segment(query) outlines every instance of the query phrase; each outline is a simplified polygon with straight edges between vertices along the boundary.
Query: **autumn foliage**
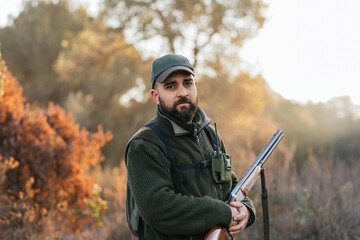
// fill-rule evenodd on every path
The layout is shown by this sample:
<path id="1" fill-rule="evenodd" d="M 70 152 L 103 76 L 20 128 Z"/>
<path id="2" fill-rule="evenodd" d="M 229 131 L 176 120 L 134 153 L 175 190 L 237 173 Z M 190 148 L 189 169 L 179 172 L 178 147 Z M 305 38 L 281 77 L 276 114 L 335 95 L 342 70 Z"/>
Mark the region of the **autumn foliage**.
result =
<path id="1" fill-rule="evenodd" d="M 82 210 L 86 208 L 86 198 L 90 197 L 95 181 L 88 173 L 92 168 L 96 168 L 103 159 L 101 152 L 101 147 L 112 138 L 111 133 L 103 131 L 99 125 L 97 133 L 90 133 L 84 128 L 80 129 L 71 114 L 65 112 L 60 106 L 50 103 L 47 109 L 32 106 L 26 102 L 22 95 L 22 90 L 17 81 L 6 68 L 5 63 L 0 59 L 0 171 L 0 228 L 0 233 L 4 234 L 8 228 L 21 227 L 28 223 L 37 222 L 36 226 L 40 227 L 38 223 L 51 213 L 73 230 L 78 230 L 87 221 Z"/>

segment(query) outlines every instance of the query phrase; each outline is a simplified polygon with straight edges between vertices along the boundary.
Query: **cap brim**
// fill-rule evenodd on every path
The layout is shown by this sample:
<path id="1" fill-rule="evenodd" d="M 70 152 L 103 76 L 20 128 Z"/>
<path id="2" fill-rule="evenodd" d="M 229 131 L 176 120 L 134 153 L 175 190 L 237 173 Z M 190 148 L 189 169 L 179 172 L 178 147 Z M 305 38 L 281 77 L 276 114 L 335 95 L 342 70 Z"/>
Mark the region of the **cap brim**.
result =
<path id="1" fill-rule="evenodd" d="M 169 68 L 160 74 L 155 80 L 161 83 L 165 81 L 168 76 L 172 73 L 176 71 L 183 70 L 188 72 L 193 75 L 194 75 L 193 70 L 188 67 L 184 66 L 176 66 Z"/>

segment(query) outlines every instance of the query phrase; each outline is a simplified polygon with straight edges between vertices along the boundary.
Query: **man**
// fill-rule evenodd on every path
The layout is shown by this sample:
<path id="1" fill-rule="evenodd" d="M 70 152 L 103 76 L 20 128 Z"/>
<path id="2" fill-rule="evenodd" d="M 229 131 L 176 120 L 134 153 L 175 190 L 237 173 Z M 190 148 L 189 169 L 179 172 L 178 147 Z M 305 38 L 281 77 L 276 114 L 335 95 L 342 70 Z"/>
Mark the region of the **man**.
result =
<path id="1" fill-rule="evenodd" d="M 208 125 L 212 122 L 198 104 L 197 83 L 194 79 L 194 71 L 192 66 L 186 58 L 179 55 L 169 54 L 155 60 L 152 65 L 151 80 L 152 85 L 151 96 L 158 106 L 156 117 L 138 131 L 129 141 L 125 154 L 128 173 L 127 208 L 128 221 L 131 229 L 136 230 L 140 239 L 169 239 L 204 239 L 208 231 L 215 226 L 219 225 L 227 228 L 231 236 L 235 236 L 255 221 L 255 210 L 251 200 L 246 198 L 241 202 L 232 202 L 230 206 L 224 203 L 236 180 L 235 174 L 230 174 L 230 179 L 217 179 L 212 170 L 212 157 L 218 155 L 215 151 L 220 149 L 222 155 L 226 152 L 223 142 L 218 140 L 213 128 Z"/>

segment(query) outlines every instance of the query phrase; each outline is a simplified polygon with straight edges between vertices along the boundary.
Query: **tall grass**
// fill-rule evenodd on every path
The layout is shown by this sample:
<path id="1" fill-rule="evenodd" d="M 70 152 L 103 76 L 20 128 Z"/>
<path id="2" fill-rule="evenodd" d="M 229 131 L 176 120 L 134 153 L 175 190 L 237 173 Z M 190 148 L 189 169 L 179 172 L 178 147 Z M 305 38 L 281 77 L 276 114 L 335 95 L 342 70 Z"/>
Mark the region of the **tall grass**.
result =
<path id="1" fill-rule="evenodd" d="M 277 169 L 275 167 L 266 169 L 267 184 L 269 201 L 271 239 L 283 240 L 290 239 L 298 240 L 302 239 L 339 240 L 360 239 L 360 194 L 358 190 L 360 182 L 360 161 L 353 161 L 353 165 L 341 161 L 331 164 L 322 164 L 316 159 L 310 159 L 299 171 L 293 167 Z M 17 239 L 86 239 L 133 239 L 127 228 L 125 212 L 126 178 L 126 170 L 123 163 L 117 168 L 94 171 L 93 175 L 101 187 L 100 196 L 106 203 L 106 211 L 101 212 L 99 216 L 93 215 L 93 220 L 100 224 L 90 224 L 77 233 L 72 232 L 60 227 L 55 214 L 47 213 L 47 217 L 42 219 L 40 223 L 32 223 L 24 224 L 22 228 L 13 228 L 18 233 L 11 235 Z M 250 194 L 257 208 L 257 220 L 253 226 L 245 230 L 237 239 L 263 239 L 260 180 Z M 41 233 L 31 230 L 39 224 L 44 228 Z M 26 211 L 31 211 L 32 206 L 26 204 L 24 199 L 23 206 Z M 1 209 L 9 207 L 14 209 L 9 200 L 7 205 L 1 204 Z M 4 195 L 1 195 L 2 203 L 4 203 Z"/>
<path id="2" fill-rule="evenodd" d="M 268 185 L 271 239 L 284 240 L 292 239 L 296 240 L 299 239 L 318 240 L 360 239 L 360 194 L 359 189 L 360 177 L 358 173 L 360 172 L 360 161 L 350 161 L 354 164 L 349 164 L 344 161 L 340 161 L 330 164 L 314 158 L 308 161 L 299 171 L 292 170 L 288 170 L 284 176 L 271 176 L 272 172 L 268 172 L 269 180 Z M 245 239 L 262 239 L 263 230 L 262 223 L 262 217 L 260 195 L 260 189 L 255 193 L 251 193 L 257 207 L 258 215 L 257 221 L 255 225 L 244 232 Z"/>

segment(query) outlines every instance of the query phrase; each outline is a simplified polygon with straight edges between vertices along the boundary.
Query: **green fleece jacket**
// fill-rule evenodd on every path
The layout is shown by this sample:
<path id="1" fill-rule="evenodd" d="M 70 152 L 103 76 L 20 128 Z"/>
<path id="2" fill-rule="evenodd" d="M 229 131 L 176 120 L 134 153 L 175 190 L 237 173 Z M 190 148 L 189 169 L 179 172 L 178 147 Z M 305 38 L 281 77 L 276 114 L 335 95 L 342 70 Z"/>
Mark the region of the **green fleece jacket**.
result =
<path id="1" fill-rule="evenodd" d="M 232 218 L 230 207 L 224 203 L 236 180 L 235 174 L 229 183 L 216 184 L 212 176 L 210 167 L 204 168 L 191 168 L 180 171 L 185 181 L 180 181 L 177 175 L 172 169 L 165 146 L 155 131 L 147 127 L 142 127 L 129 141 L 125 154 L 128 173 L 127 192 L 127 206 L 129 223 L 137 229 L 137 222 L 140 214 L 143 221 L 145 239 L 148 240 L 203 239 L 211 228 L 217 225 L 228 227 Z M 205 160 L 209 160 L 209 153 L 214 151 L 210 141 L 204 130 L 212 122 L 199 107 L 192 123 L 185 123 L 162 112 L 158 109 L 157 116 L 149 122 L 158 127 L 166 137 L 170 144 L 175 156 L 177 166 L 187 166 L 199 163 Z M 251 216 L 247 226 L 251 225 L 255 220 L 255 209 L 251 200 L 246 198 L 242 201 L 250 211 Z M 212 138 L 215 139 L 215 133 L 210 126 Z M 225 153 L 225 147 L 221 140 L 221 150 Z"/>

